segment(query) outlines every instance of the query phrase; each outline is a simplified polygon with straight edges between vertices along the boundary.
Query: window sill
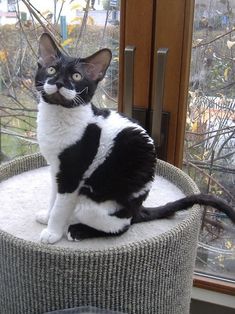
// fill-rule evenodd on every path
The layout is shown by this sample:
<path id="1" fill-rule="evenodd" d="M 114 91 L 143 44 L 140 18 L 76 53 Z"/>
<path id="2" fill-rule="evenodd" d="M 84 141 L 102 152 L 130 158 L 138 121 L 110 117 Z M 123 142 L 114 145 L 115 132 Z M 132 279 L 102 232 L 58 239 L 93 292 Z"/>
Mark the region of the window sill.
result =
<path id="1" fill-rule="evenodd" d="M 235 300 L 234 296 L 228 295 L 213 291 L 211 291 L 195 287 L 193 287 L 192 294 L 192 301 L 195 301 L 203 303 L 201 304 L 207 303 L 212 304 L 215 306 L 227 308 L 231 309 L 235 309 Z"/>

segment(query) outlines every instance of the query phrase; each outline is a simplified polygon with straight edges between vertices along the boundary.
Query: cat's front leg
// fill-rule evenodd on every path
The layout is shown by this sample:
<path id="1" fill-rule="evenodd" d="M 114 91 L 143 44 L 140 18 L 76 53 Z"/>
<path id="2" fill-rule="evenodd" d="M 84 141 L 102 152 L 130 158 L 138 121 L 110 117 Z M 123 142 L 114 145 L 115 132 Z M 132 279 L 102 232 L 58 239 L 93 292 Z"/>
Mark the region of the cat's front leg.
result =
<path id="1" fill-rule="evenodd" d="M 52 244 L 58 241 L 62 238 L 64 231 L 66 225 L 75 207 L 77 200 L 77 193 L 76 191 L 72 193 L 65 193 L 63 194 L 57 193 L 56 199 L 53 207 L 51 210 L 47 228 L 46 228 L 41 232 L 40 239 L 41 242 L 44 243 Z"/>
<path id="2" fill-rule="evenodd" d="M 42 210 L 37 213 L 36 214 L 36 221 L 42 224 L 43 224 L 47 225 L 49 220 L 50 214 L 51 211 L 54 205 L 56 199 L 57 191 L 57 185 L 56 178 L 55 174 L 54 174 L 51 169 L 51 194 L 49 208 L 46 210 Z"/>

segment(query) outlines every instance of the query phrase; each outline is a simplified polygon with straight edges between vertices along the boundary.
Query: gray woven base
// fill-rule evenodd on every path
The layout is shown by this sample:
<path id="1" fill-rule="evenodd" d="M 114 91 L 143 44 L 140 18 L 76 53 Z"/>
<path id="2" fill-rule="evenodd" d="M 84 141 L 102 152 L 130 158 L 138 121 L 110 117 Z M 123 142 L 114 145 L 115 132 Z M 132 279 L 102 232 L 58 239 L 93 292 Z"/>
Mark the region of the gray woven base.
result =
<path id="1" fill-rule="evenodd" d="M 199 206 L 194 206 L 188 216 L 175 228 L 155 238 L 140 241 L 130 245 L 125 245 L 101 251 L 88 252 L 56 248 L 52 246 L 41 245 L 18 239 L 3 231 L 0 231 L 0 314 L 30 314 L 43 313 L 55 310 L 89 305 L 95 307 L 128 313 L 147 314 L 187 314 L 189 310 L 193 270 L 195 261 L 198 233 L 200 228 L 201 210 Z M 0 180 L 4 180 L 22 172 L 37 168 L 46 164 L 40 154 L 30 155 L 0 166 Z M 198 189 L 193 181 L 180 170 L 162 161 L 158 161 L 157 174 L 164 177 L 180 187 L 185 194 L 198 193 Z"/>

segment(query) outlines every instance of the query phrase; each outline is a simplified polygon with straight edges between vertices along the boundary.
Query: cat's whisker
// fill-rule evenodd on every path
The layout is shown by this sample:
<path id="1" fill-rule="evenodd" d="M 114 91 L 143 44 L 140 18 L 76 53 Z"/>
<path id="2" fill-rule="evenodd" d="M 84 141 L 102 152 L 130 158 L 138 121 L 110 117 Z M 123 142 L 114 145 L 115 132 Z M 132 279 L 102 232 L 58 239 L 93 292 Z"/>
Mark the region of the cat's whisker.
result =
<path id="1" fill-rule="evenodd" d="M 79 105 L 78 101 L 75 99 L 73 99 L 73 103 L 75 106 Z"/>
<path id="2" fill-rule="evenodd" d="M 81 104 L 81 100 L 80 100 L 75 97 L 73 100 L 73 102 L 75 105 L 76 106 L 80 105 Z"/>
<path id="3" fill-rule="evenodd" d="M 81 104 L 85 104 L 84 100 L 77 94 L 75 98 L 73 100 L 76 102 L 74 103 Z"/>
<path id="4" fill-rule="evenodd" d="M 75 98 L 81 102 L 83 102 L 83 99 L 78 95 L 77 94 Z"/>
<path id="5" fill-rule="evenodd" d="M 87 95 L 88 91 L 88 87 L 86 86 L 85 88 L 78 92 L 76 93 L 80 95 L 80 93 L 81 95 L 84 91 Z"/>

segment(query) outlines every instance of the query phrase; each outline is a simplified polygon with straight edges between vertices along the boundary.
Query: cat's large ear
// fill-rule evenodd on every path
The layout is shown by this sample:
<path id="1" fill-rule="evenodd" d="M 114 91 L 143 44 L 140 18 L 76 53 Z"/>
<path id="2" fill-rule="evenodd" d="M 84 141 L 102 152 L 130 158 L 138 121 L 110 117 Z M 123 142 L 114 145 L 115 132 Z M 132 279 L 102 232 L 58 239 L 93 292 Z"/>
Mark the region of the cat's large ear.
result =
<path id="1" fill-rule="evenodd" d="M 85 59 L 83 59 L 82 63 L 84 62 L 85 75 L 91 80 L 95 81 L 99 81 L 102 80 L 110 63 L 112 56 L 112 54 L 110 50 L 105 48 L 88 57 Z"/>
<path id="2" fill-rule="evenodd" d="M 50 64 L 50 63 L 61 55 L 61 53 L 57 47 L 57 46 L 51 36 L 47 33 L 43 33 L 40 38 L 39 41 L 39 59 L 38 61 L 39 65 L 46 66 Z"/>

